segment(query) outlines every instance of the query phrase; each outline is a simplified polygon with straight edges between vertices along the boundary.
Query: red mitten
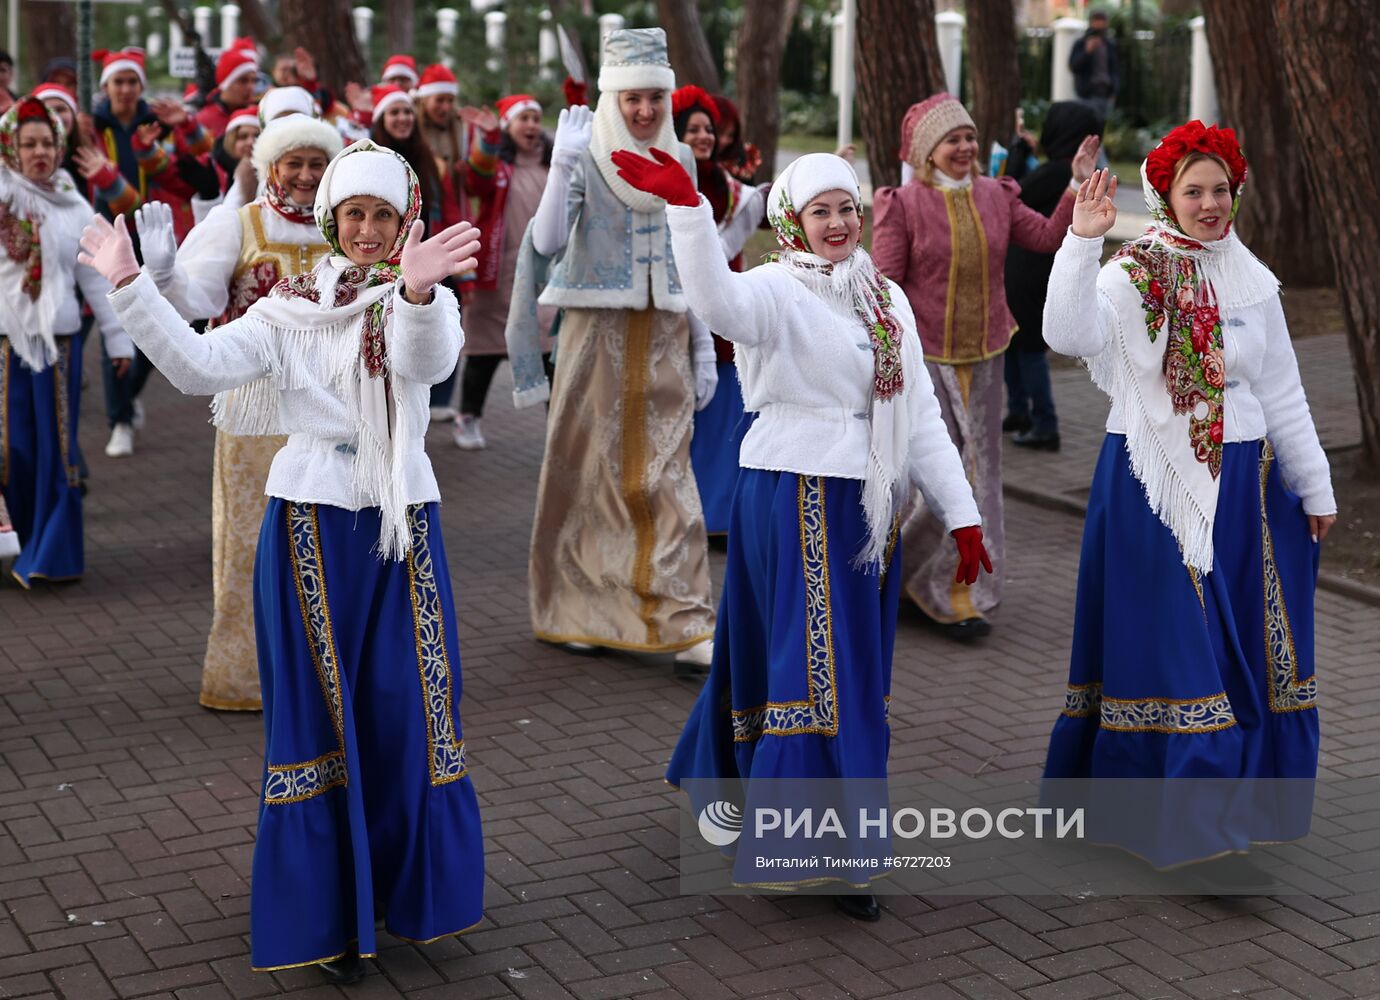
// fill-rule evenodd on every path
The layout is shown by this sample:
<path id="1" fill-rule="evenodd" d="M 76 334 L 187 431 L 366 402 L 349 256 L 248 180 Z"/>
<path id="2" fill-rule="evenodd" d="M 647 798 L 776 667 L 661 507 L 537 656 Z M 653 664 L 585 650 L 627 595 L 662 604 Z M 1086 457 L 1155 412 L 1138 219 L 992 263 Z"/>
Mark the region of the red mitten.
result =
<path id="1" fill-rule="evenodd" d="M 971 586 L 977 580 L 980 568 L 984 569 L 991 575 L 993 568 L 989 556 L 983 544 L 981 527 L 969 526 L 954 530 L 951 534 L 955 540 L 959 557 L 959 563 L 955 580 Z"/>
<path id="2" fill-rule="evenodd" d="M 652 148 L 652 160 L 627 150 L 617 150 L 612 153 L 611 158 L 621 177 L 635 188 L 662 198 L 669 204 L 689 207 L 699 204 L 699 196 L 692 180 L 676 158 L 657 148 Z"/>
<path id="3" fill-rule="evenodd" d="M 587 83 L 577 82 L 568 75 L 563 82 L 563 90 L 567 106 L 588 105 L 587 95 L 588 87 Z"/>

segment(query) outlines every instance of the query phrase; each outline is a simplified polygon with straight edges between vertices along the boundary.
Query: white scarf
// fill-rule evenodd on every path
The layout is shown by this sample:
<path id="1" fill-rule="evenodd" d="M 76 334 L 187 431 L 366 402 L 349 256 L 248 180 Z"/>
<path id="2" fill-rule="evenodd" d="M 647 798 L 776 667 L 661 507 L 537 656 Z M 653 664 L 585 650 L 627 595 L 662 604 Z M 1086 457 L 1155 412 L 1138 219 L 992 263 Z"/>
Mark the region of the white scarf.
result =
<path id="1" fill-rule="evenodd" d="M 602 177 L 618 199 L 635 211 L 646 213 L 663 212 L 666 202 L 661 198 L 633 187 L 619 175 L 611 159 L 612 152 L 620 149 L 633 151 L 643 156 L 649 156 L 651 149 L 656 148 L 678 159 L 680 144 L 675 136 L 668 98 L 657 133 L 651 140 L 644 142 L 635 139 L 630 132 L 619 108 L 617 92 L 602 92 L 594 114 L 592 137 L 589 150 Z"/>
<path id="2" fill-rule="evenodd" d="M 53 175 L 50 188 L 36 184 L 15 171 L 0 166 L 0 201 L 15 218 L 37 224 L 43 276 L 39 297 L 33 300 L 22 288 L 24 264 L 13 261 L 0 250 L 0 304 L 7 316 L 7 335 L 16 354 L 33 371 L 43 371 L 57 359 L 54 324 L 64 297 L 74 295 L 74 290 L 59 280 L 63 274 L 72 272 L 71 266 L 65 266 L 64 254 L 75 258 L 82 229 L 92 213 L 90 206 L 80 195 L 67 172 L 59 168 Z"/>
<path id="3" fill-rule="evenodd" d="M 1188 262 L 1199 276 L 1197 304 L 1216 307 L 1223 338 L 1228 334 L 1230 313 L 1265 301 L 1278 294 L 1279 280 L 1231 231 L 1211 244 L 1188 240 L 1174 222 L 1162 197 L 1153 189 L 1142 164 L 1143 191 L 1154 221 L 1145 233 L 1123 246 L 1110 279 L 1098 281 L 1119 314 L 1112 345 L 1088 362 L 1094 382 L 1122 405 L 1131 470 L 1144 489 L 1149 505 L 1178 541 L 1185 564 L 1203 574 L 1211 571 L 1214 556 L 1212 538 L 1220 482 L 1211 462 L 1204 460 L 1193 440 L 1194 413 L 1177 411 L 1166 377 L 1166 352 L 1172 338 L 1169 323 L 1162 320 L 1153 340 L 1146 323 L 1169 312 L 1147 300 L 1148 276 L 1131 251 L 1167 256 L 1174 264 L 1168 277 L 1158 274 L 1162 303 L 1176 303 L 1181 295 L 1179 262 Z M 1210 384 L 1219 382 L 1223 401 L 1227 374 L 1213 371 Z M 1207 402 L 1199 402 L 1194 409 L 1210 412 Z"/>
<path id="4" fill-rule="evenodd" d="M 299 277 L 325 293 L 320 305 L 305 297 L 272 295 L 257 300 L 238 322 L 257 335 L 257 351 L 270 375 L 238 389 L 218 394 L 212 402 L 213 424 L 233 435 L 283 434 L 279 410 L 279 393 L 324 384 L 342 399 L 360 434 L 354 458 L 353 498 L 359 506 L 378 505 L 383 516 L 377 551 L 385 558 L 402 559 L 413 542 L 406 515 L 405 442 L 424 431 L 412 427 L 395 379 L 369 376 L 361 350 L 366 310 L 396 293 L 397 285 L 391 283 L 360 289 L 353 301 L 336 307 L 332 302 L 341 271 L 352 265 L 345 257 L 331 256 L 321 261 L 313 272 Z M 438 285 L 435 294 L 450 294 Z"/>

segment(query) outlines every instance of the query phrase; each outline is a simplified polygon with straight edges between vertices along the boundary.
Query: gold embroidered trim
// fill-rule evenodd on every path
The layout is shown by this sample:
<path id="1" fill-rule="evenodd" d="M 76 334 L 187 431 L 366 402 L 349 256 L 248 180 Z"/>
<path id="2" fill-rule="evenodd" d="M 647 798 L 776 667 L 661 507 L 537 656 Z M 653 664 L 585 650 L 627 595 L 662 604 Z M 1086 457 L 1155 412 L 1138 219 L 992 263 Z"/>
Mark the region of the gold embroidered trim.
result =
<path id="1" fill-rule="evenodd" d="M 647 457 L 647 387 L 652 325 L 655 310 L 648 308 L 630 313 L 626 322 L 623 373 L 621 456 L 621 485 L 623 497 L 633 524 L 635 548 L 631 585 L 640 602 L 640 615 L 647 629 L 647 644 L 654 647 L 661 644 L 658 624 L 655 617 L 660 601 L 651 591 L 656 532 L 645 480 Z"/>
<path id="2" fill-rule="evenodd" d="M 1101 683 L 1067 685 L 1063 715 L 1072 718 L 1089 718 L 1096 714 L 1102 729 L 1120 732 L 1149 732 L 1194 734 L 1218 731 L 1237 725 L 1230 702 L 1224 692 L 1198 699 L 1122 699 L 1103 697 Z"/>
<path id="3" fill-rule="evenodd" d="M 413 543 L 407 560 L 418 670 L 424 702 L 431 783 L 435 786 L 455 781 L 467 775 L 465 746 L 463 740 L 457 741 L 454 728 L 452 675 L 445 644 L 444 619 L 428 538 L 428 524 L 419 505 L 408 508 L 408 517 Z"/>
<path id="4" fill-rule="evenodd" d="M 9 388 L 11 347 L 8 337 L 0 337 L 0 486 L 8 485 L 9 449 L 9 436 L 8 432 L 9 416 Z"/>
<path id="5" fill-rule="evenodd" d="M 882 570 L 879 576 L 879 589 L 884 588 L 887 580 L 890 565 L 899 538 L 900 516 L 899 511 L 894 518 L 890 529 L 882 563 Z"/>
<path id="6" fill-rule="evenodd" d="M 317 796 L 332 788 L 348 785 L 348 770 L 345 763 L 343 709 L 339 663 L 334 640 L 325 576 L 321 556 L 319 524 L 315 505 L 286 503 L 285 512 L 293 571 L 305 636 L 336 736 L 337 749 L 306 762 L 284 765 L 270 765 L 264 787 L 264 802 L 269 805 L 299 802 Z"/>
<path id="7" fill-rule="evenodd" d="M 1259 478 L 1262 543 L 1262 562 L 1264 605 L 1264 638 L 1268 672 L 1267 694 L 1270 711 L 1279 713 L 1316 709 L 1317 687 L 1316 675 L 1300 682 L 1296 649 L 1274 552 L 1266 505 L 1268 474 L 1275 455 L 1268 440 L 1262 450 Z"/>
<path id="8" fill-rule="evenodd" d="M 833 736 L 838 733 L 837 684 L 832 636 L 832 618 L 823 478 L 799 476 L 798 499 L 800 540 L 805 586 L 806 622 L 807 698 L 798 701 L 770 702 L 752 709 L 732 712 L 735 742 L 752 742 L 764 734 L 783 735 L 810 733 Z"/>
<path id="9" fill-rule="evenodd" d="M 68 374 L 71 360 L 72 336 L 57 337 L 57 354 L 53 372 L 54 406 L 62 465 L 69 488 L 79 488 L 81 479 L 79 467 L 70 461 L 71 442 L 73 435 L 69 422 Z"/>
<path id="10" fill-rule="evenodd" d="M 949 280 L 946 298 L 944 349 L 945 359 L 985 355 L 990 304 L 990 281 L 987 239 L 970 187 L 961 191 L 943 191 L 950 230 L 950 255 Z"/>

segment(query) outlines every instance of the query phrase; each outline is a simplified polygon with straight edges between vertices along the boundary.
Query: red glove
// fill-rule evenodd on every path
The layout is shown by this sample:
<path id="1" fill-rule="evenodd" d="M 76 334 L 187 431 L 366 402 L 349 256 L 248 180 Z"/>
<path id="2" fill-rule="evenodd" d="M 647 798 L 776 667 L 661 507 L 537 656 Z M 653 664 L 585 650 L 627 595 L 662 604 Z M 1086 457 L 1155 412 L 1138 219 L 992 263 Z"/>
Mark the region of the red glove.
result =
<path id="1" fill-rule="evenodd" d="M 567 75 L 562 86 L 567 106 L 588 105 L 587 93 L 588 87 L 586 83 L 577 82 L 571 77 Z"/>
<path id="2" fill-rule="evenodd" d="M 951 534 L 955 540 L 959 557 L 959 563 L 955 580 L 971 586 L 977 580 L 980 566 L 991 574 L 993 569 L 989 556 L 983 544 L 981 527 L 969 526 L 954 530 Z"/>
<path id="3" fill-rule="evenodd" d="M 635 188 L 662 198 L 669 204 L 690 207 L 699 204 L 699 196 L 691 179 L 677 159 L 656 147 L 651 150 L 653 159 L 648 159 L 626 150 L 617 150 L 612 153 L 611 158 L 621 177 Z"/>

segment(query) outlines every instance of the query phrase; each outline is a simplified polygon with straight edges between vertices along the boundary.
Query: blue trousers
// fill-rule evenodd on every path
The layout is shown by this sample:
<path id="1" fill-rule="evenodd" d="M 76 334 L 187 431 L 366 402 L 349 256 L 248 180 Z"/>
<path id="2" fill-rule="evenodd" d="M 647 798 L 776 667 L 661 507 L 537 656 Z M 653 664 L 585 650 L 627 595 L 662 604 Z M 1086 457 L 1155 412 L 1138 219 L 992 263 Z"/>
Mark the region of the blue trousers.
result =
<path id="1" fill-rule="evenodd" d="M 1006 352 L 1004 358 L 1004 378 L 1007 391 L 1007 411 L 1009 416 L 1030 419 L 1033 432 L 1040 434 L 1058 433 L 1058 427 L 1047 355 L 1043 352 L 1026 352 L 1012 349 Z"/>

